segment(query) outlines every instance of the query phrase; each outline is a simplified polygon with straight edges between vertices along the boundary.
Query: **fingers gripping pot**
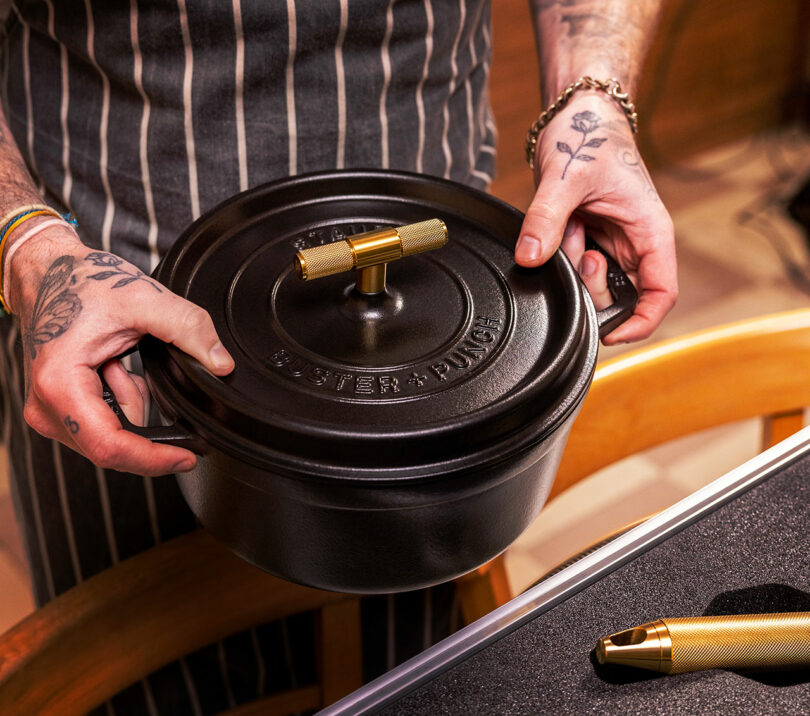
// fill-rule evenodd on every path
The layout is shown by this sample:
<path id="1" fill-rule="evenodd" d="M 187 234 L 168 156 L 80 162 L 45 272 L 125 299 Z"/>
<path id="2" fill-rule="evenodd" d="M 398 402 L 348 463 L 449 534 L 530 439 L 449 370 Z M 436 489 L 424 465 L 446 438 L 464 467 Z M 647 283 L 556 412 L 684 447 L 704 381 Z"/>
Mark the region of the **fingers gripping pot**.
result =
<path id="1" fill-rule="evenodd" d="M 624 277 L 612 276 L 623 302 L 597 315 L 569 261 L 560 253 L 540 269 L 523 269 L 513 263 L 512 252 L 523 214 L 490 196 L 455 183 L 404 173 L 364 171 L 321 173 L 272 183 L 233 197 L 197 220 L 179 239 L 158 268 L 156 278 L 172 290 L 208 310 L 237 367 L 231 375 L 219 380 L 178 349 L 148 337 L 139 345 L 151 391 L 173 427 L 134 430 L 163 441 L 189 441 L 201 455 L 194 471 L 179 476 L 181 490 L 202 524 L 244 558 L 277 575 L 312 586 L 358 594 L 406 590 L 445 581 L 477 567 L 505 549 L 535 517 L 549 492 L 570 427 L 593 376 L 600 328 L 605 332 L 632 310 L 636 292 Z M 451 240 L 443 247 L 381 265 L 412 250 L 393 227 L 436 219 L 425 234 L 444 224 Z M 357 283 L 351 273 L 324 271 L 323 246 L 338 241 L 338 269 L 358 268 Z"/>

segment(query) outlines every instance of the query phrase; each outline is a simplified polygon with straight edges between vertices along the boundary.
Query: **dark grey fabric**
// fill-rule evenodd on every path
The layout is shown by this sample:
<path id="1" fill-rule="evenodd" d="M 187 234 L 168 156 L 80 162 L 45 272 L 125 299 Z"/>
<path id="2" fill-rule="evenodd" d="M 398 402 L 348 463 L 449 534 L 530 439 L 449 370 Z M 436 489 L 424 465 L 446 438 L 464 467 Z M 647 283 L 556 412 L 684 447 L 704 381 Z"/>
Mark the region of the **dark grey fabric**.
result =
<path id="1" fill-rule="evenodd" d="M 3 48 L 4 105 L 9 125 L 34 177 L 51 204 L 74 214 L 86 244 L 113 251 L 149 272 L 182 229 L 202 213 L 237 192 L 280 177 L 324 169 L 384 167 L 426 172 L 486 188 L 494 170 L 494 131 L 486 93 L 491 50 L 488 0 L 291 0 L 271 2 L 260 0 L 21 0 L 15 3 L 6 24 Z M 1 324 L 6 443 L 11 457 L 13 493 L 24 535 L 38 605 L 118 561 L 196 527 L 172 477 L 153 480 L 98 469 L 74 453 L 31 432 L 22 421 L 22 366 L 17 327 L 10 318 Z M 314 680 L 314 656 L 307 644 L 313 617 L 305 616 L 228 639 L 164 669 L 113 700 L 106 710 L 118 713 L 209 713 L 274 690 Z M 363 606 L 365 674 L 371 678 L 453 629 L 453 589 L 449 585 L 423 593 L 365 600 Z"/>
<path id="2" fill-rule="evenodd" d="M 235 73 L 234 8 L 216 0 L 189 2 L 186 16 L 190 45 L 185 48 L 179 2 L 140 3 L 132 9 L 124 2 L 94 3 L 89 14 L 82 0 L 30 0 L 10 16 L 7 29 L 7 110 L 9 123 L 31 167 L 51 195 L 77 216 L 85 242 L 102 247 L 108 232 L 109 248 L 140 266 L 149 268 L 147 199 L 144 195 L 142 158 L 145 154 L 161 250 L 168 248 L 178 233 L 202 212 L 240 190 L 293 173 L 336 168 L 339 150 L 336 42 L 340 34 L 340 3 L 310 0 L 285 3 L 242 2 L 241 17 L 244 43 L 242 91 L 248 186 L 240 185 Z M 388 167 L 425 172 L 486 188 L 494 169 L 494 139 L 486 86 L 490 59 L 488 4 L 482 0 L 393 2 L 388 47 L 390 77 L 381 114 L 387 17 L 386 2 L 346 0 L 347 21 L 341 49 L 345 89 L 345 167 Z M 145 104 L 133 80 L 138 62 L 149 110 L 146 147 L 140 146 Z M 287 5 L 295 7 L 296 44 L 292 73 L 287 74 L 290 47 Z M 290 156 L 289 122 L 295 121 L 295 159 Z M 106 142 L 107 170 L 101 166 L 102 138 Z M 420 104 L 425 135 L 419 152 Z M 190 108 L 184 106 L 184 83 L 189 84 Z M 88 28 L 92 28 L 92 57 L 87 48 Z M 32 143 L 27 142 L 28 125 L 35 129 Z M 429 53 L 429 73 L 423 81 L 424 64 Z M 62 159 L 66 144 L 69 148 L 67 168 Z M 388 144 L 388 162 L 384 162 L 383 140 Z M 31 117 L 27 105 L 28 84 L 31 97 Z"/>

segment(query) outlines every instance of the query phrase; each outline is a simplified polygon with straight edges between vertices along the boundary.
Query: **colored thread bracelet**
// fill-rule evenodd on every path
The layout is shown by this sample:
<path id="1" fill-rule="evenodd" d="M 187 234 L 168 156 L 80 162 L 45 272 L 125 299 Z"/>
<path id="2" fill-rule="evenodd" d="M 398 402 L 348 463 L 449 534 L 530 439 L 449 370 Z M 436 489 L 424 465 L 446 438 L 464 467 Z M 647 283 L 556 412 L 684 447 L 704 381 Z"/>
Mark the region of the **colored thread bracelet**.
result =
<path id="1" fill-rule="evenodd" d="M 0 221 L 0 227 L 4 227 L 0 233 L 0 239 L 5 234 L 14 220 L 35 211 L 42 211 L 57 216 L 61 215 L 48 205 L 42 204 L 33 204 L 24 206 L 18 207 L 7 213 Z"/>
<path id="2" fill-rule="evenodd" d="M 525 151 L 528 165 L 533 169 L 538 138 L 540 132 L 559 112 L 568 102 L 576 91 L 583 89 L 592 89 L 604 92 L 610 97 L 618 102 L 626 116 L 632 132 L 638 133 L 638 116 L 634 105 L 627 93 L 622 92 L 621 87 L 618 80 L 614 78 L 604 81 L 597 80 L 589 76 L 582 76 L 566 87 L 549 107 L 539 115 L 530 127 L 527 133 Z"/>
<path id="3" fill-rule="evenodd" d="M 59 218 L 50 219 L 31 228 L 24 234 L 16 240 L 8 250 L 3 258 L 3 263 L 10 266 L 12 258 L 17 249 L 27 241 L 47 229 L 59 225 L 63 225 L 67 222 L 71 229 L 75 232 L 74 224 L 68 219 Z M 5 297 L 6 293 L 5 287 L 6 273 L 4 269 L 0 271 L 0 295 L 5 306 L 7 306 Z M 10 315 L 11 311 L 9 308 L 8 312 Z"/>
<path id="4" fill-rule="evenodd" d="M 62 215 L 47 205 L 31 205 L 18 208 L 6 215 L 0 223 L 3 227 L 0 233 L 0 312 L 4 315 L 9 315 L 10 311 L 5 299 L 5 295 L 2 289 L 4 282 L 4 255 L 8 240 L 16 228 L 29 219 L 42 215 L 52 215 L 63 221 Z"/>

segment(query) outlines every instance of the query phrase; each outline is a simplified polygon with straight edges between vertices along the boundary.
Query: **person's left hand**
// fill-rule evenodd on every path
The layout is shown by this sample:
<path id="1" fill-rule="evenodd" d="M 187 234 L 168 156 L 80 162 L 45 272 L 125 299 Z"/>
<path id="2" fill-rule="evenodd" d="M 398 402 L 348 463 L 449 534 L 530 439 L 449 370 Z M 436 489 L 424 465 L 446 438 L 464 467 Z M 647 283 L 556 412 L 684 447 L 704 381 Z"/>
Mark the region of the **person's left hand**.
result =
<path id="1" fill-rule="evenodd" d="M 535 160 L 536 194 L 527 211 L 515 252 L 516 263 L 529 267 L 544 264 L 560 246 L 578 270 L 599 310 L 613 303 L 606 285 L 606 261 L 599 251 L 584 251 L 585 232 L 617 260 L 640 293 L 634 315 L 603 339 L 606 345 L 639 340 L 649 336 L 676 302 L 678 290 L 673 226 L 637 150 L 627 119 L 614 101 L 600 92 L 579 92 L 568 104 L 540 133 Z"/>

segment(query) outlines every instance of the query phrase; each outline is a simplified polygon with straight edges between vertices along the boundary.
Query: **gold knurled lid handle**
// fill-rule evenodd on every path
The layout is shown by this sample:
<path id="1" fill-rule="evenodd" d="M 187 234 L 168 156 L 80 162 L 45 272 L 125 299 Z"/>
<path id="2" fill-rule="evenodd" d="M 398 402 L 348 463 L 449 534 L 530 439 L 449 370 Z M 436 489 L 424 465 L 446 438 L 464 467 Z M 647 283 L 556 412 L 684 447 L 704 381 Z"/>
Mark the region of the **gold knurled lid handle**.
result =
<path id="1" fill-rule="evenodd" d="M 402 226 L 380 229 L 350 236 L 332 243 L 301 250 L 296 255 L 294 265 L 299 276 L 305 280 L 311 280 L 355 269 L 361 270 L 374 269 L 373 274 L 376 278 L 371 282 L 373 289 L 367 289 L 369 281 L 357 281 L 365 286 L 362 292 L 375 293 L 384 290 L 384 266 L 388 263 L 403 257 L 439 248 L 447 244 L 448 234 L 445 223 L 437 218 Z"/>
<path id="2" fill-rule="evenodd" d="M 302 250 L 297 255 L 298 261 L 299 275 L 306 280 L 318 278 L 350 270 L 354 267 L 354 254 L 349 244 L 343 240 Z"/>
<path id="3" fill-rule="evenodd" d="M 401 239 L 402 247 L 402 257 L 442 247 L 447 241 L 448 235 L 445 223 L 437 218 L 425 221 L 398 227 L 397 231 Z"/>

